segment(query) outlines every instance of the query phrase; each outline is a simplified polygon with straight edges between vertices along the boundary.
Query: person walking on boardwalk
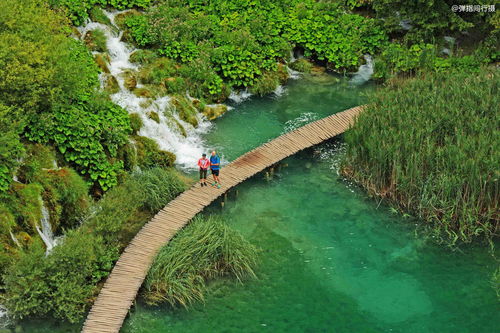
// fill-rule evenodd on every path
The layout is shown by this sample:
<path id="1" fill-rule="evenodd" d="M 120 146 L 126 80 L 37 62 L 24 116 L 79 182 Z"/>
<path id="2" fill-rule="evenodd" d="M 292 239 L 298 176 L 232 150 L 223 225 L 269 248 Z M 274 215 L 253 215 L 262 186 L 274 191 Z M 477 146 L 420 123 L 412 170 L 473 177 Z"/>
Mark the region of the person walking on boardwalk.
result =
<path id="1" fill-rule="evenodd" d="M 200 176 L 200 187 L 207 186 L 207 185 L 206 181 L 208 169 L 210 165 L 210 160 L 207 158 L 205 153 L 203 153 L 201 158 L 198 161 L 199 170 Z"/>
<path id="2" fill-rule="evenodd" d="M 214 184 L 211 185 L 218 187 L 217 188 L 221 187 L 219 176 L 220 168 L 220 158 L 217 154 L 216 151 L 212 151 L 210 159 L 210 166 L 214 181 Z"/>

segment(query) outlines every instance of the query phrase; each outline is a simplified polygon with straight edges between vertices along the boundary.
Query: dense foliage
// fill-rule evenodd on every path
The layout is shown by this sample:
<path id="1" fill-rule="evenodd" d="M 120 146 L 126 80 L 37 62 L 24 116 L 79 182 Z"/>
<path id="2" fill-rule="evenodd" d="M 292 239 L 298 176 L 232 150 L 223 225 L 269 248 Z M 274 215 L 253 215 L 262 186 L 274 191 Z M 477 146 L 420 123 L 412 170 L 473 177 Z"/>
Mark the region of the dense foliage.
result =
<path id="1" fill-rule="evenodd" d="M 149 272 L 145 282 L 144 289 L 146 300 L 152 304 L 166 302 L 173 306 L 181 305 L 186 307 L 193 302 L 203 300 L 205 285 L 207 280 L 220 276 L 229 276 L 241 281 L 245 278 L 255 276 L 253 270 L 256 264 L 257 254 L 255 247 L 243 238 L 237 231 L 233 230 L 218 217 L 214 216 L 203 217 L 197 216 L 166 246 L 160 250 Z"/>
<path id="2" fill-rule="evenodd" d="M 69 26 L 63 17 L 47 7 L 46 1 L 38 0 L 19 1 L 8 0 L 0 2 L 0 94 L 2 118 L 2 125 L 9 136 L 2 137 L 6 151 L 0 151 L 2 163 L 0 174 L 0 189 L 7 189 L 15 167 L 22 154 L 19 144 L 20 136 L 36 142 L 54 144 L 69 164 L 73 166 L 91 182 L 104 190 L 116 185 L 118 174 L 122 168 L 121 162 L 112 161 L 119 146 L 124 144 L 130 129 L 128 116 L 124 110 L 96 94 L 99 83 L 97 77 L 99 70 L 90 53 L 81 42 L 75 40 L 69 36 Z"/>
<path id="3" fill-rule="evenodd" d="M 185 189 L 185 185 L 175 171 L 156 168 L 147 171 L 133 174 L 120 185 L 110 190 L 101 201 L 87 211 L 83 224 L 78 228 L 66 233 L 63 241 L 47 257 L 40 240 L 34 240 L 33 244 L 19 253 L 15 261 L 11 261 L 3 276 L 5 292 L 3 299 L 11 315 L 16 318 L 31 316 L 43 317 L 50 316 L 73 322 L 80 321 L 91 303 L 98 289 L 97 283 L 108 275 L 120 252 L 145 222 L 147 222 L 158 209 Z"/>
<path id="4" fill-rule="evenodd" d="M 475 74 L 456 72 L 423 75 L 400 86 L 385 88 L 373 97 L 366 112 L 361 115 L 353 129 L 344 136 L 349 146 L 344 169 L 345 174 L 357 180 L 373 194 L 385 198 L 402 209 L 430 222 L 437 236 L 455 241 L 470 241 L 473 236 L 484 235 L 490 237 L 499 233 L 498 207 L 499 199 L 498 166 L 500 162 L 499 136 L 500 120 L 498 111 L 500 78 L 497 70 L 480 72 Z"/>
<path id="5" fill-rule="evenodd" d="M 356 14 L 346 14 L 340 3 L 324 3 L 311 0 L 305 1 L 238 1 L 234 0 L 218 1 L 193 1 L 163 1 L 157 6 L 152 7 L 143 14 L 131 13 L 118 20 L 138 46 L 156 49 L 157 54 L 176 61 L 190 71 L 185 71 L 165 73 L 162 79 L 179 77 L 192 82 L 202 82 L 205 86 L 191 93 L 209 99 L 217 100 L 224 89 L 224 82 L 233 87 L 251 87 L 260 83 L 259 92 L 264 87 L 258 78 L 272 75 L 279 76 L 278 62 L 287 61 L 294 47 L 304 48 L 306 56 L 326 62 L 334 69 L 352 69 L 359 65 L 363 54 L 376 52 L 386 41 L 386 36 L 380 26 L 375 20 Z M 280 81 L 275 79 L 265 92 L 273 91 Z M 263 79 L 269 84 L 270 79 Z"/>

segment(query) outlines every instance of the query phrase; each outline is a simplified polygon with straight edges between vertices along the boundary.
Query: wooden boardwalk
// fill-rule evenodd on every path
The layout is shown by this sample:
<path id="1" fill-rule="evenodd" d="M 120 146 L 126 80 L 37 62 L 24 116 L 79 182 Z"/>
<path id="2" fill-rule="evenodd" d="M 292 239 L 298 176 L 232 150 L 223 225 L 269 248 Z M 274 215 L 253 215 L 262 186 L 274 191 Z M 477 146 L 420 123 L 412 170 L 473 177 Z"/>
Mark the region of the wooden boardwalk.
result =
<path id="1" fill-rule="evenodd" d="M 225 167 L 221 172 L 223 187 L 219 189 L 211 187 L 201 187 L 197 184 L 174 199 L 145 225 L 126 248 L 109 276 L 88 315 L 83 327 L 82 333 L 118 333 L 125 318 L 158 251 L 182 228 L 198 213 L 229 189 L 268 167 L 297 152 L 320 143 L 344 132 L 353 124 L 357 115 L 361 112 L 363 107 L 359 106 L 330 116 L 314 122 L 280 136 L 243 155 Z"/>

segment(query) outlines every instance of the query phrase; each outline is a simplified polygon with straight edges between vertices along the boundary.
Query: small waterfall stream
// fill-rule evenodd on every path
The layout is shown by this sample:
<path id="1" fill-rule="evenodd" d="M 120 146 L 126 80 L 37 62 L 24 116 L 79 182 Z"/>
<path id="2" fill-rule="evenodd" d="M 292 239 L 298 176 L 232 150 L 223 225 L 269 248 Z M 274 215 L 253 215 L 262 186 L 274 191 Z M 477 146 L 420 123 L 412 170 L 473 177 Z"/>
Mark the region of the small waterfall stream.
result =
<path id="1" fill-rule="evenodd" d="M 350 81 L 350 83 L 356 85 L 360 85 L 366 82 L 370 79 L 373 74 L 374 70 L 374 66 L 372 57 L 369 55 L 364 55 L 364 60 L 365 58 L 366 63 L 360 66 L 358 70 L 353 76 Z"/>
<path id="2" fill-rule="evenodd" d="M 36 229 L 40 236 L 46 246 L 46 252 L 48 255 L 53 248 L 57 243 L 57 239 L 55 239 L 53 234 L 52 227 L 50 221 L 50 214 L 48 209 L 41 198 L 42 204 L 41 212 L 42 216 L 40 221 L 41 227 L 36 224 Z"/>
<path id="3" fill-rule="evenodd" d="M 179 118 L 170 102 L 170 97 L 166 96 L 155 98 L 138 97 L 126 88 L 124 74 L 131 71 L 136 72 L 141 67 L 130 62 L 130 55 L 137 50 L 121 40 L 123 32 L 117 32 L 117 27 L 111 27 L 100 23 L 89 21 L 86 25 L 79 28 L 83 40 L 86 33 L 92 30 L 99 29 L 103 31 L 107 38 L 107 46 L 109 57 L 108 69 L 110 73 L 101 73 L 101 84 L 103 88 L 108 74 L 117 79 L 120 91 L 110 96 L 112 101 L 124 108 L 130 113 L 137 113 L 142 118 L 143 126 L 138 134 L 155 140 L 159 145 L 161 149 L 173 152 L 177 157 L 176 163 L 183 169 L 191 169 L 196 167 L 196 162 L 201 154 L 210 150 L 205 146 L 202 134 L 208 132 L 212 124 L 199 113 L 197 128 Z M 104 12 L 114 25 L 115 16 L 123 12 Z M 152 112 L 157 113 L 160 119 L 159 123 L 147 116 Z M 177 124 L 181 124 L 186 133 L 184 137 Z M 137 87 L 143 87 L 139 81 Z"/>

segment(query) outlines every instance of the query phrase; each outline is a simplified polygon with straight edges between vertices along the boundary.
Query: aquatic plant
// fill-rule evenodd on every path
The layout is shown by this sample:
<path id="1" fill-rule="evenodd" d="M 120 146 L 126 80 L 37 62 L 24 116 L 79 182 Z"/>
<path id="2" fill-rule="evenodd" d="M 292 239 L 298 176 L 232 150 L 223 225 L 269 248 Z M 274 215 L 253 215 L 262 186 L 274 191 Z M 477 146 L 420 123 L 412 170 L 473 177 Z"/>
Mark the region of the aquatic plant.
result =
<path id="1" fill-rule="evenodd" d="M 356 180 L 372 194 L 386 199 L 401 209 L 426 221 L 431 225 L 435 236 L 453 243 L 457 241 L 470 241 L 473 237 L 483 235 L 489 238 L 498 235 L 499 227 L 498 205 L 499 199 L 498 167 L 500 163 L 499 146 L 500 139 L 498 129 L 500 125 L 498 115 L 500 74 L 494 70 L 483 70 L 475 74 L 455 72 L 422 75 L 399 85 L 383 89 L 373 96 L 366 111 L 360 115 L 356 124 L 345 136 L 348 148 L 343 167 L 343 173 Z"/>
<path id="2" fill-rule="evenodd" d="M 179 232 L 171 242 L 160 250 L 148 274 L 144 284 L 144 295 L 147 302 L 151 304 L 166 302 L 173 306 L 181 305 L 186 307 L 194 302 L 203 300 L 204 289 L 207 281 L 214 278 L 224 276 L 234 277 L 240 282 L 249 277 L 255 277 L 254 270 L 257 260 L 257 250 L 237 232 L 233 230 L 219 217 L 211 215 L 205 217 L 197 216 L 183 230 Z"/>

